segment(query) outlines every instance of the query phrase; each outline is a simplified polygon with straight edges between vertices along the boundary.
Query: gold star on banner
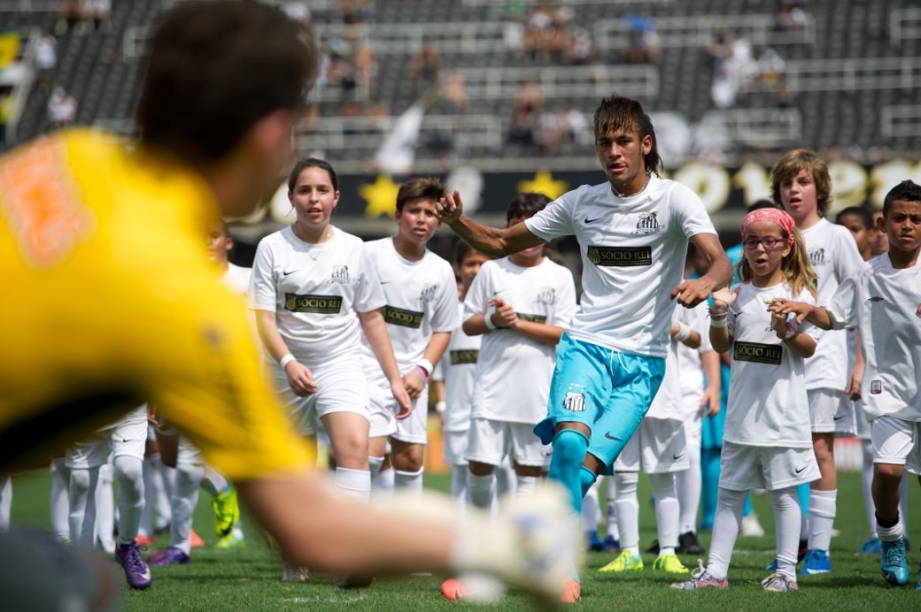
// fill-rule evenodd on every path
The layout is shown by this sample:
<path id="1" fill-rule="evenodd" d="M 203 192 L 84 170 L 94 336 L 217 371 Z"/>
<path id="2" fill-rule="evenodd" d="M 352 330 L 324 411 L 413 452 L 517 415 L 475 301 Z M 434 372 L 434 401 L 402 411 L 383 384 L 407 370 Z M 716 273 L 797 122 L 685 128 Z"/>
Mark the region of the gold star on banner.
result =
<path id="1" fill-rule="evenodd" d="M 390 217 L 394 217 L 396 209 L 396 199 L 399 189 L 399 185 L 395 183 L 388 175 L 382 174 L 376 177 L 373 183 L 361 185 L 358 190 L 360 195 L 367 203 L 365 210 L 365 215 L 370 218 L 377 218 L 385 215 Z"/>
<path id="2" fill-rule="evenodd" d="M 519 193 L 530 192 L 542 193 L 552 200 L 556 199 L 566 192 L 568 185 L 566 181 L 554 179 L 550 171 L 542 169 L 537 172 L 532 180 L 519 181 L 518 186 Z"/>

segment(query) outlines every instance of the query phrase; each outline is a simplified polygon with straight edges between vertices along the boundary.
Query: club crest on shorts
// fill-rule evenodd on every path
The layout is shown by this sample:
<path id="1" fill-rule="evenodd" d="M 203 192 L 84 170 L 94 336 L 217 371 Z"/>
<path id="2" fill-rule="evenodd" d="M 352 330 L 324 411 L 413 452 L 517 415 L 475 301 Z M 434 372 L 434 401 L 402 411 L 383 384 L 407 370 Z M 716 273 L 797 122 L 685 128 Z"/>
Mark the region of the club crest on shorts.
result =
<path id="1" fill-rule="evenodd" d="M 575 412 L 581 412 L 585 410 L 585 396 L 583 391 L 581 385 L 571 385 L 563 400 L 563 405 L 564 409 Z"/>

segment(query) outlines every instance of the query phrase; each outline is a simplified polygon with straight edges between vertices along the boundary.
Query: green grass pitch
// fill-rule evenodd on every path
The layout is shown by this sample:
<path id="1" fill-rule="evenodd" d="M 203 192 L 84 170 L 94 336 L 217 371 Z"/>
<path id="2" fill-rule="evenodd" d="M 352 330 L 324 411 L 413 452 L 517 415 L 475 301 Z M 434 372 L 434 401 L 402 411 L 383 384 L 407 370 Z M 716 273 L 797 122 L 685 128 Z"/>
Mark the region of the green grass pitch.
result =
<path id="1" fill-rule="evenodd" d="M 858 474 L 840 474 L 837 527 L 841 533 L 832 542 L 833 574 L 800 579 L 800 592 L 784 594 L 764 593 L 758 584 L 773 553 L 773 521 L 769 496 L 755 496 L 755 508 L 768 534 L 762 538 L 739 538 L 730 570 L 728 591 L 689 593 L 668 589 L 671 577 L 652 571 L 652 555 L 644 555 L 646 570 L 624 576 L 601 575 L 595 571 L 612 557 L 605 553 L 590 554 L 583 577 L 583 601 L 574 607 L 584 610 L 618 610 L 757 611 L 789 610 L 834 612 L 852 610 L 882 612 L 921 611 L 921 593 L 910 588 L 894 589 L 883 584 L 877 558 L 856 559 L 854 554 L 867 534 Z M 189 565 L 153 569 L 154 586 L 146 592 L 125 592 L 123 607 L 132 612 L 168 610 L 244 611 L 275 610 L 347 610 L 352 611 L 473 609 L 470 605 L 443 601 L 438 592 L 439 578 L 377 579 L 369 589 L 337 590 L 329 576 L 319 574 L 304 584 L 280 583 L 280 563 L 254 526 L 244 520 L 249 542 L 244 550 L 219 551 L 212 548 L 196 549 Z M 49 480 L 46 474 L 33 474 L 14 479 L 13 525 L 47 527 Z M 921 488 L 913 478 L 910 488 L 912 588 L 916 580 L 921 556 Z M 649 501 L 649 487 L 645 477 L 641 479 L 641 544 L 645 549 L 655 537 L 654 514 Z M 194 527 L 210 545 L 214 543 L 213 520 L 205 493 L 201 494 Z M 533 606 L 524 594 L 512 591 L 502 602 L 486 609 L 530 610 Z M 443 490 L 448 486 L 446 476 L 426 477 L 427 486 Z M 161 536 L 156 544 L 166 546 L 167 537 Z M 691 566 L 697 559 L 684 557 L 685 564 Z M 705 547 L 709 541 L 708 534 L 702 534 Z"/>

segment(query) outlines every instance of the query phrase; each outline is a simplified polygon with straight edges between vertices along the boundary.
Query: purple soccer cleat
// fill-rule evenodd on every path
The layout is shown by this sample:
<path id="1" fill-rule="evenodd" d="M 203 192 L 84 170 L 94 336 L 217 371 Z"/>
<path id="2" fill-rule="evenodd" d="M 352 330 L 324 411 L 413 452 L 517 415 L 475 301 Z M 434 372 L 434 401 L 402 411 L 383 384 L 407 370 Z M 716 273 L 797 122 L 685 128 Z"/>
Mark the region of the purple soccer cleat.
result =
<path id="1" fill-rule="evenodd" d="M 190 555 L 178 548 L 173 546 L 169 546 L 165 550 L 157 552 L 150 556 L 149 560 L 151 566 L 158 566 L 178 564 L 187 564 L 190 560 Z"/>
<path id="2" fill-rule="evenodd" d="M 119 543 L 116 548 L 115 557 L 124 570 L 127 581 L 130 587 L 134 589 L 147 589 L 151 584 L 151 573 L 147 563 L 143 560 L 138 547 L 133 541 L 129 544 L 123 544 Z"/>

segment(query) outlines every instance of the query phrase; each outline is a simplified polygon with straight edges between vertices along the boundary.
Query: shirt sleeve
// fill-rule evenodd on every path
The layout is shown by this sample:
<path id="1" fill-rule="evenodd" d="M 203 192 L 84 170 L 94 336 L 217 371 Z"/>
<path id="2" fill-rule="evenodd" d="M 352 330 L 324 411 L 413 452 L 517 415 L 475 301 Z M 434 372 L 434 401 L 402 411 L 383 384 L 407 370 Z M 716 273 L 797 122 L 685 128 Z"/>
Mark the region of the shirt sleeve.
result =
<path id="1" fill-rule="evenodd" d="M 672 188 L 670 195 L 670 206 L 671 214 L 677 222 L 684 236 L 690 238 L 696 235 L 706 233 L 713 234 L 717 233 L 707 212 L 699 196 L 686 186 L 676 183 Z"/>
<path id="2" fill-rule="evenodd" d="M 362 244 L 362 251 L 359 259 L 360 267 L 354 303 L 355 312 L 364 313 L 373 311 L 386 306 L 386 298 L 381 285 L 378 271 L 365 246 Z"/>
<path id="3" fill-rule="evenodd" d="M 484 263 L 467 292 L 464 303 L 464 312 L 462 317 L 464 321 L 469 320 L 473 315 L 486 314 L 488 298 L 487 294 L 492 268 L 495 264 L 489 262 Z"/>
<path id="4" fill-rule="evenodd" d="M 855 275 L 859 274 L 865 263 L 860 255 L 855 242 L 848 230 L 835 226 L 842 231 L 836 231 L 836 251 L 833 257 L 835 272 L 840 284 L 845 280 Z"/>
<path id="5" fill-rule="evenodd" d="M 701 338 L 701 344 L 698 350 L 702 353 L 714 350 L 713 349 L 709 339 L 709 333 L 708 310 L 706 302 L 702 302 L 695 307 L 687 311 L 687 323 L 693 329 L 699 333 Z"/>
<path id="6" fill-rule="evenodd" d="M 457 284 L 452 270 L 449 264 L 445 263 L 441 280 L 439 284 L 432 320 L 432 332 L 452 332 L 460 325 L 457 304 Z"/>
<path id="7" fill-rule="evenodd" d="M 574 234 L 574 229 L 572 221 L 572 212 L 578 199 L 588 187 L 583 186 L 575 190 L 568 192 L 556 200 L 550 203 L 542 210 L 533 216 L 525 220 L 528 230 L 545 241 L 549 241 L 555 238 Z"/>
<path id="8" fill-rule="evenodd" d="M 568 324 L 572 318 L 577 308 L 575 286 L 572 275 L 568 269 L 562 268 L 559 272 L 558 292 L 557 299 L 552 317 L 550 323 L 559 326 L 564 326 Z"/>
<path id="9" fill-rule="evenodd" d="M 832 320 L 833 329 L 842 329 L 848 327 L 853 327 L 857 326 L 858 308 L 857 300 L 858 296 L 857 287 L 863 276 L 862 274 L 855 274 L 844 280 L 838 287 L 832 297 L 830 304 L 824 305 Z"/>
<path id="10" fill-rule="evenodd" d="M 253 265 L 248 292 L 248 304 L 251 309 L 275 312 L 279 305 L 276 287 L 273 252 L 267 239 L 262 239 L 258 245 Z"/>

